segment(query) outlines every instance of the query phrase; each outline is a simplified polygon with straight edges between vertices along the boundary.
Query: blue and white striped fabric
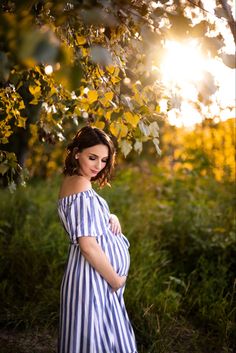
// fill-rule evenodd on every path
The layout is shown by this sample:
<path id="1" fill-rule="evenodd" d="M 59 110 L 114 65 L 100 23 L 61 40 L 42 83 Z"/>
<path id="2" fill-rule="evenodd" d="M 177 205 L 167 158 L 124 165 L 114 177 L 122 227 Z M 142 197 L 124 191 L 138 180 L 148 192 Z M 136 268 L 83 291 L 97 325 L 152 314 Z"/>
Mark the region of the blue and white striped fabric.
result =
<path id="1" fill-rule="evenodd" d="M 60 218 L 71 242 L 65 271 L 61 286 L 60 325 L 58 348 L 58 353 L 137 353 L 134 334 L 125 306 L 123 295 L 124 287 L 113 293 L 111 287 L 103 278 L 85 259 L 81 252 L 76 238 L 83 236 L 94 236 L 107 256 L 112 266 L 119 275 L 127 275 L 130 263 L 129 249 L 129 242 L 123 234 L 115 235 L 111 232 L 109 224 L 110 212 L 106 201 L 97 194 L 94 190 L 89 190 L 61 198 L 58 203 L 58 210 Z"/>

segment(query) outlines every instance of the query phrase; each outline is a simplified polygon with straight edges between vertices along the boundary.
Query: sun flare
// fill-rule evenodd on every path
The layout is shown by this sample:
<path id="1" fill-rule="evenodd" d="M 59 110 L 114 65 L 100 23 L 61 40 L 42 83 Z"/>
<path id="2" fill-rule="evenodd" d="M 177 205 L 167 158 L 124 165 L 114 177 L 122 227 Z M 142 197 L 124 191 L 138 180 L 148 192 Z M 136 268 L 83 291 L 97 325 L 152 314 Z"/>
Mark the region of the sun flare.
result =
<path id="1" fill-rule="evenodd" d="M 211 117 L 215 119 L 226 120 L 225 115 L 229 118 L 233 118 L 233 111 L 235 96 L 235 88 L 234 75 L 235 71 L 225 66 L 221 60 L 204 56 L 197 40 L 191 40 L 187 42 L 166 41 L 164 49 L 165 50 L 160 67 L 163 85 L 168 89 L 171 100 L 172 109 L 168 111 L 168 117 L 170 123 L 177 126 L 194 127 L 195 124 L 200 122 L 206 117 Z M 195 103 L 199 103 L 199 93 L 203 100 L 202 105 L 206 104 L 207 111 L 203 106 L 202 113 L 194 107 Z M 211 101 L 209 105 L 209 97 Z"/>
<path id="2" fill-rule="evenodd" d="M 198 42 L 193 40 L 186 43 L 181 43 L 173 41 L 167 41 L 165 47 L 165 54 L 162 62 L 161 69 L 163 77 L 163 81 L 169 83 L 175 84 L 181 86 L 189 82 L 201 80 L 203 74 L 204 62 L 204 58 L 198 46 Z"/>

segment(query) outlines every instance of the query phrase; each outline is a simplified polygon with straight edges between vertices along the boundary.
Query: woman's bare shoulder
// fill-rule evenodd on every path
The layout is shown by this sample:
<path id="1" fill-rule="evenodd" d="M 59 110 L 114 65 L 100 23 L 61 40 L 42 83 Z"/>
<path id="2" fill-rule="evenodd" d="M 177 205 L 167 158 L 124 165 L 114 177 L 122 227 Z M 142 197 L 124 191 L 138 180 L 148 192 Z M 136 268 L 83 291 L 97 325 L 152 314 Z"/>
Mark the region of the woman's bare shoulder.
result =
<path id="1" fill-rule="evenodd" d="M 74 176 L 66 176 L 62 182 L 61 187 L 59 193 L 59 198 L 61 198 L 74 194 L 86 191 L 87 190 L 91 189 L 91 182 L 87 179 L 81 176 L 76 176 L 78 175 Z"/>

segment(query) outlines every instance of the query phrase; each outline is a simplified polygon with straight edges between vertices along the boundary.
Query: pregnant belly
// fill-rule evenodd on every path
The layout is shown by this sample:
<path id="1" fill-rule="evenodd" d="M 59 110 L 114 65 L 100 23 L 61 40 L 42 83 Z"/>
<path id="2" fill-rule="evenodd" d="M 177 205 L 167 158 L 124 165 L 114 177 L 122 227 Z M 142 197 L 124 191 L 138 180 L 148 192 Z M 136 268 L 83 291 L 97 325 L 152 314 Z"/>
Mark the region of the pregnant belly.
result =
<path id="1" fill-rule="evenodd" d="M 108 260 L 109 258 L 111 264 L 117 273 L 121 276 L 126 275 L 127 277 L 129 269 L 130 265 L 130 256 L 128 248 L 129 248 L 129 243 L 125 236 L 123 235 L 116 235 L 116 236 L 111 233 L 106 236 L 101 236 L 99 240 L 101 241 L 101 246 L 108 257 Z"/>

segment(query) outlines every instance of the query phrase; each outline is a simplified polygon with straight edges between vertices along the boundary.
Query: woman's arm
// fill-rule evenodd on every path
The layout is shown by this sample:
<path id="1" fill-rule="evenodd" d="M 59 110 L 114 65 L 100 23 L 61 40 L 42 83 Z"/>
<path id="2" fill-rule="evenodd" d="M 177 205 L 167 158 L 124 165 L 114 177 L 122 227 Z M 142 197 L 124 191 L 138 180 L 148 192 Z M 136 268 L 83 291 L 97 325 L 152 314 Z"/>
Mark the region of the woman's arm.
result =
<path id="1" fill-rule="evenodd" d="M 124 285 L 126 281 L 126 276 L 119 276 L 115 271 L 111 265 L 107 257 L 100 246 L 97 242 L 95 238 L 87 236 L 85 237 L 80 237 L 78 240 L 81 251 L 83 255 L 90 264 L 109 284 L 113 288 L 114 292 Z"/>

